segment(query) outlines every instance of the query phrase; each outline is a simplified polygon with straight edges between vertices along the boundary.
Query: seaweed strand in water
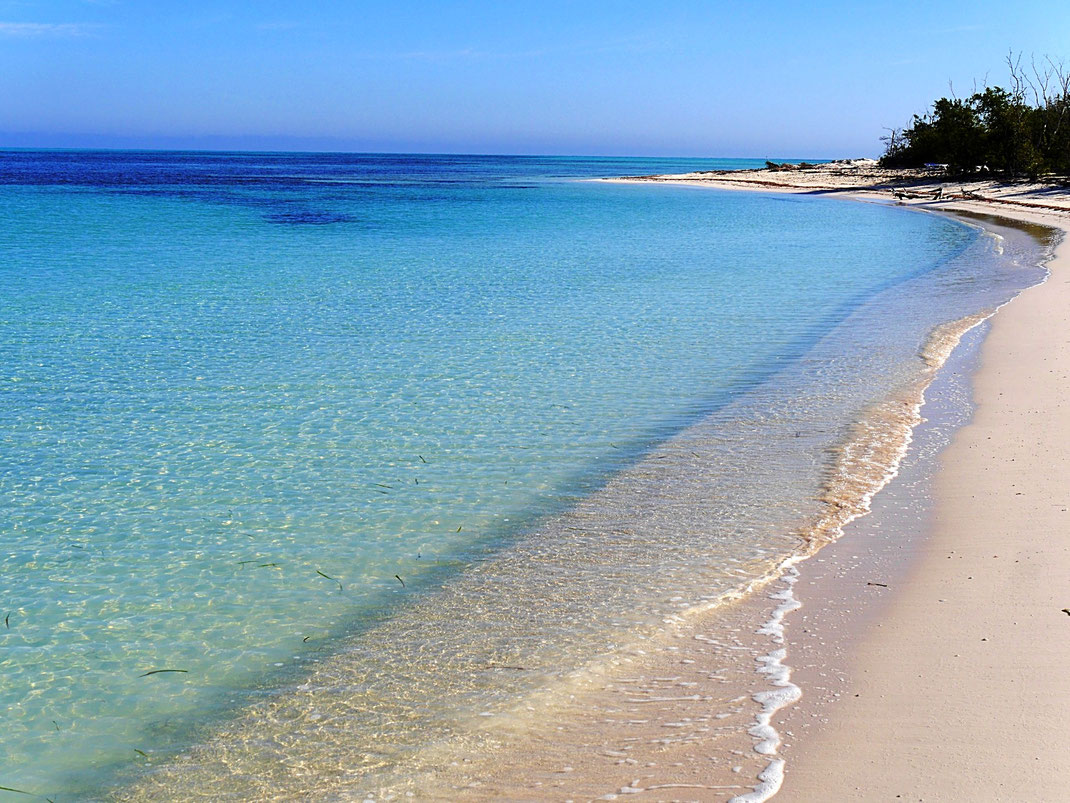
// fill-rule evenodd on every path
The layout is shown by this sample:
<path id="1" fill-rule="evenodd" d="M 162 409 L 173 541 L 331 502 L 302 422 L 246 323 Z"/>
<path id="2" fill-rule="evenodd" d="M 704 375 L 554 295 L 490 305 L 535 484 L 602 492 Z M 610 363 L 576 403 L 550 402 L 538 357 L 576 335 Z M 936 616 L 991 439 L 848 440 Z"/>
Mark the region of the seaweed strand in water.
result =
<path id="1" fill-rule="evenodd" d="M 337 583 L 340 591 L 344 591 L 342 584 L 338 579 L 330 576 L 317 569 L 316 572 L 320 576 Z"/>
<path id="2" fill-rule="evenodd" d="M 165 673 L 188 673 L 190 670 L 182 669 L 156 669 L 145 672 L 138 677 L 145 677 L 158 674 Z"/>

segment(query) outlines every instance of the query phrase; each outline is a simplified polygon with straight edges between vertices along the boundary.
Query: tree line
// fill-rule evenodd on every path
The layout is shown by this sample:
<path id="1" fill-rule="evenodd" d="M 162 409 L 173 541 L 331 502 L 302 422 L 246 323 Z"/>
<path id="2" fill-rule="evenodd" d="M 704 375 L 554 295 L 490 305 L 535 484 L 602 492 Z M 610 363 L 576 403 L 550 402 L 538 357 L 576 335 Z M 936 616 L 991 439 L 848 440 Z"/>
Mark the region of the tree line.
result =
<path id="1" fill-rule="evenodd" d="M 947 165 L 948 172 L 954 174 L 995 174 L 1012 177 L 1027 176 L 1034 179 L 1044 174 L 1070 175 L 1070 70 L 1049 58 L 1023 67 L 1021 57 L 1008 56 L 1010 88 L 986 87 L 966 98 L 944 97 L 934 102 L 931 111 L 914 117 L 908 128 L 892 130 L 889 136 L 882 138 L 887 146 L 880 165 L 890 167 L 920 167 L 930 164 Z"/>

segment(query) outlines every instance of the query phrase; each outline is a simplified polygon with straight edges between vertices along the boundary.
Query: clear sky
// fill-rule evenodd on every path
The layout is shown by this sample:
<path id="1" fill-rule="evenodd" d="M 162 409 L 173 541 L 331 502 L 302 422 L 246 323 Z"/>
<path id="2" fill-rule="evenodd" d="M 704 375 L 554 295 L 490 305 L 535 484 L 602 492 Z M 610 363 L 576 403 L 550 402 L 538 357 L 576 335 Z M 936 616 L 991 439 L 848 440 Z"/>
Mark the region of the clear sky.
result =
<path id="1" fill-rule="evenodd" d="M 660 0 L 593 2 L 554 0 L 473 0 L 466 2 L 271 0 L 0 0 L 0 146 L 174 147 L 429 152 L 808 157 L 877 155 L 883 127 L 901 125 L 949 88 L 967 95 L 976 82 L 1005 83 L 1007 49 L 1070 59 L 1070 0 L 884 0 L 796 0 Z"/>

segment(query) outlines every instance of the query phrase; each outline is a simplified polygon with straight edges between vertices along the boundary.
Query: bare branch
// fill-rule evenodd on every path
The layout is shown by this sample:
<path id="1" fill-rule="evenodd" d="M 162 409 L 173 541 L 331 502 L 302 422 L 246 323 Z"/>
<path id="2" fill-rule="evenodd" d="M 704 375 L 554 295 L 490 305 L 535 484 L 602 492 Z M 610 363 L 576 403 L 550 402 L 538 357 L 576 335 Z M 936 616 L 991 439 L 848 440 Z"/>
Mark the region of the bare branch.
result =
<path id="1" fill-rule="evenodd" d="M 1013 94 L 1016 99 L 1022 99 L 1025 94 L 1025 77 L 1021 67 L 1022 54 L 1015 55 L 1010 49 L 1005 60 L 1007 65 L 1013 88 Z"/>
<path id="2" fill-rule="evenodd" d="M 1035 56 L 1031 56 L 1031 66 L 1034 78 L 1029 80 L 1036 106 L 1046 106 L 1049 101 L 1048 87 L 1052 76 L 1052 71 L 1050 65 L 1044 67 L 1043 70 L 1037 65 Z"/>
<path id="3" fill-rule="evenodd" d="M 1060 98 L 1067 100 L 1070 95 L 1070 70 L 1067 69 L 1063 61 L 1054 61 L 1051 56 L 1047 56 L 1046 60 L 1051 70 L 1052 76 L 1057 84 L 1057 88 L 1055 92 L 1056 100 Z"/>

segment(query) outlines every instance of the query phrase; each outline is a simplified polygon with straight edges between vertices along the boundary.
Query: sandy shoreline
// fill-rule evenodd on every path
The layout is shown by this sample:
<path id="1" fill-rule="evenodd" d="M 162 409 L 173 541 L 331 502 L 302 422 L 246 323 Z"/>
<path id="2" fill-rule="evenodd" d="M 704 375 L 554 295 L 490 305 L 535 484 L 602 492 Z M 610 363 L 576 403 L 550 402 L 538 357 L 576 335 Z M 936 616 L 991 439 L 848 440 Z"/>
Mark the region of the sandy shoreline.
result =
<path id="1" fill-rule="evenodd" d="M 1009 187 L 980 182 L 953 187 L 915 176 L 905 202 L 950 212 L 990 214 L 1062 230 L 1049 281 L 1028 290 L 994 316 L 972 383 L 976 413 L 940 458 L 929 532 L 894 547 L 871 533 L 853 531 L 801 566 L 795 591 L 804 611 L 788 618 L 787 650 L 804 698 L 773 719 L 784 736 L 785 780 L 777 799 L 801 801 L 854 800 L 1063 800 L 1070 783 L 1070 758 L 1058 733 L 1070 714 L 1070 641 L 1060 635 L 1070 622 L 1064 609 L 1070 604 L 1070 433 L 1064 415 L 1070 399 L 1070 290 L 1070 193 L 1059 187 Z M 871 182 L 850 173 L 800 175 L 749 171 L 749 177 L 664 177 L 668 182 L 729 189 L 846 194 L 863 199 L 891 198 L 902 192 L 883 177 Z"/>

